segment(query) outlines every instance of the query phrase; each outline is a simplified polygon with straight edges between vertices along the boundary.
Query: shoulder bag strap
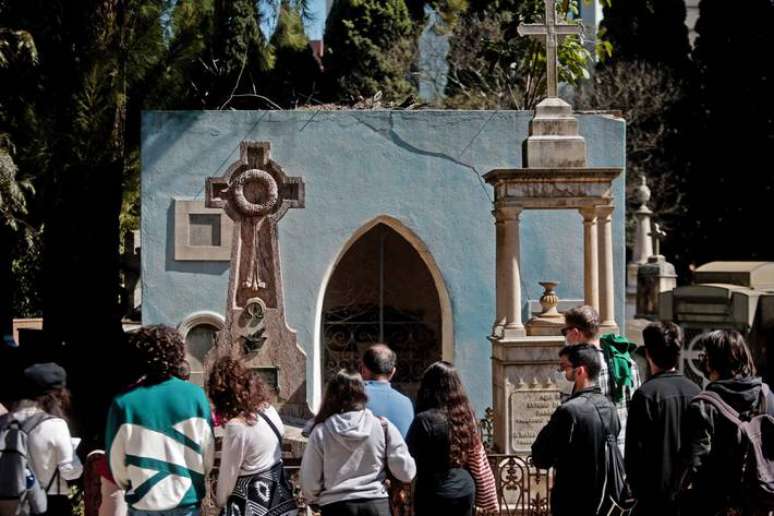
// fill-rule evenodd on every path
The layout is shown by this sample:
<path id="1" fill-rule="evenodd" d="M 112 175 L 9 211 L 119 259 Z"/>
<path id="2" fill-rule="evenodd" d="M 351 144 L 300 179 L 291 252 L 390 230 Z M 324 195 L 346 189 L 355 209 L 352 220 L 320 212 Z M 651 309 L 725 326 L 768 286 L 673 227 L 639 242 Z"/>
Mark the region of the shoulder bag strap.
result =
<path id="1" fill-rule="evenodd" d="M 739 413 L 728 404 L 716 393 L 712 391 L 703 391 L 694 398 L 699 400 L 706 401 L 720 411 L 722 415 L 733 422 L 738 425 L 741 424 Z"/>
<path id="2" fill-rule="evenodd" d="M 258 415 L 263 418 L 272 430 L 277 437 L 281 445 L 283 441 L 283 438 L 279 431 L 275 425 L 267 415 L 262 411 L 258 411 Z"/>
<path id="3" fill-rule="evenodd" d="M 389 452 L 390 442 L 388 428 L 387 420 L 382 417 L 378 417 L 380 424 L 382 428 L 385 441 L 385 467 L 387 467 L 387 463 Z"/>
<path id="4" fill-rule="evenodd" d="M 592 400 L 590 400 L 590 401 L 592 405 L 595 409 L 599 417 L 604 429 L 606 438 L 610 437 L 612 435 L 606 421 L 605 420 L 601 413 L 597 404 L 597 403 Z"/>

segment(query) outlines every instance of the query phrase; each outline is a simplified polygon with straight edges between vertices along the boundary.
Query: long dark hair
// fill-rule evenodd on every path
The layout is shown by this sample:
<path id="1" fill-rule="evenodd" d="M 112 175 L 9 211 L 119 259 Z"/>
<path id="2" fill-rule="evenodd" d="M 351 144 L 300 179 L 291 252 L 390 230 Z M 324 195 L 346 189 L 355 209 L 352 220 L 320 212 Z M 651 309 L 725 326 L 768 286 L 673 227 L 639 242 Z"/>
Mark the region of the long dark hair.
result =
<path id="1" fill-rule="evenodd" d="M 263 383 L 259 377 L 251 371 L 247 370 L 240 361 L 227 357 L 223 357 L 216 362 L 209 377 L 207 385 L 209 395 L 219 415 L 226 420 L 242 416 L 249 422 L 254 422 L 256 412 L 264 408 L 268 402 L 268 397 Z"/>
<path id="2" fill-rule="evenodd" d="M 756 375 L 756 369 L 748 347 L 743 337 L 738 331 L 731 329 L 721 329 L 705 333 L 696 338 L 694 346 L 703 346 L 707 368 L 716 371 L 721 379 L 729 379 L 737 376 L 748 377 Z"/>
<path id="3" fill-rule="evenodd" d="M 470 455 L 480 443 L 477 431 L 475 415 L 457 371 L 451 363 L 444 361 L 438 361 L 428 367 L 423 376 L 417 396 L 416 413 L 431 409 L 437 409 L 445 412 L 448 420 L 450 451 L 450 464 L 455 467 L 463 467 L 468 464 Z"/>
<path id="4" fill-rule="evenodd" d="M 362 410 L 366 407 L 367 397 L 361 374 L 342 369 L 338 371 L 334 377 L 328 382 L 324 396 L 319 410 L 314 419 L 314 425 L 322 423 L 330 416 L 341 413 L 351 411 Z"/>
<path id="5" fill-rule="evenodd" d="M 68 421 L 71 408 L 71 395 L 69 389 L 62 387 L 48 391 L 44 394 L 19 400 L 11 404 L 10 410 L 13 411 L 30 407 L 36 407 L 45 412 L 51 415 Z"/>

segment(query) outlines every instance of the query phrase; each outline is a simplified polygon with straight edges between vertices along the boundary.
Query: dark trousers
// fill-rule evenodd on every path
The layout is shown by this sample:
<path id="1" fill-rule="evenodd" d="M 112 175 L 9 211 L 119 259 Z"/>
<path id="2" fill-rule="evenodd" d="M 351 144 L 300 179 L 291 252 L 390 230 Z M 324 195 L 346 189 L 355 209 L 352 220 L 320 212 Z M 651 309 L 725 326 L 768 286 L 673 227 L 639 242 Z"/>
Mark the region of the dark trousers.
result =
<path id="1" fill-rule="evenodd" d="M 390 516 L 389 502 L 387 498 L 379 499 L 366 499 L 342 501 L 324 505 L 321 508 L 321 516 Z"/>
<path id="2" fill-rule="evenodd" d="M 47 498 L 47 509 L 46 516 L 72 516 L 72 506 L 69 499 L 66 495 L 49 495 Z"/>
<path id="3" fill-rule="evenodd" d="M 452 498 L 437 496 L 425 497 L 416 500 L 415 507 L 415 515 L 422 516 L 436 514 L 446 516 L 473 516 L 474 512 L 475 493 L 470 494 L 462 497 Z"/>

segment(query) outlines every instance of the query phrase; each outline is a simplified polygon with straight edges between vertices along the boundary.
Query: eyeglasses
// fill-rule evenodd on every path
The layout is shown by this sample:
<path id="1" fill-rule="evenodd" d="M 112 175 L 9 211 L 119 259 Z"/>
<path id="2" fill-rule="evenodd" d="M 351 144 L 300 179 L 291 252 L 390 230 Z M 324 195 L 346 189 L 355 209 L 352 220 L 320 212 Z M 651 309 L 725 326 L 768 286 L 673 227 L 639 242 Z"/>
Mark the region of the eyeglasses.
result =
<path id="1" fill-rule="evenodd" d="M 577 328 L 570 326 L 566 327 L 563 327 L 561 330 L 561 334 L 566 337 L 568 333 L 569 333 L 573 330 L 577 329 Z"/>

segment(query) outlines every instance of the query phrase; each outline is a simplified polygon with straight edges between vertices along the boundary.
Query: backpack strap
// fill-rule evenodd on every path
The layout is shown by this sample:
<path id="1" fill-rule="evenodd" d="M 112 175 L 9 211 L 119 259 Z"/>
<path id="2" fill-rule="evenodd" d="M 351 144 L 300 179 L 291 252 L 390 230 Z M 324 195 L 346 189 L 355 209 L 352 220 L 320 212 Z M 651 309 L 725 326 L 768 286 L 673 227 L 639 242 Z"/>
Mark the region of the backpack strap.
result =
<path id="1" fill-rule="evenodd" d="M 768 398 L 770 391 L 770 387 L 765 383 L 761 383 L 761 396 L 762 400 L 759 409 L 761 414 L 766 414 L 768 411 Z"/>
<path id="2" fill-rule="evenodd" d="M 272 430 L 277 437 L 281 445 L 283 441 L 283 438 L 278 429 L 275 425 L 266 414 L 262 411 L 258 411 L 257 414 L 262 417 Z"/>
<path id="3" fill-rule="evenodd" d="M 56 465 L 54 474 L 53 474 L 51 479 L 45 489 L 45 492 L 47 495 L 54 482 L 59 478 L 60 474 L 59 467 L 57 466 Z M 61 490 L 58 484 L 58 493 L 56 493 L 61 495 Z"/>
<path id="4" fill-rule="evenodd" d="M 55 419 L 55 417 L 45 412 L 40 412 L 29 417 L 24 420 L 20 425 L 20 429 L 28 435 L 43 422 L 51 419 Z"/>
<path id="5" fill-rule="evenodd" d="M 739 412 L 735 410 L 716 393 L 712 391 L 706 391 L 706 390 L 694 397 L 694 400 L 699 400 L 707 402 L 714 407 L 725 417 L 738 425 L 742 423 Z"/>

